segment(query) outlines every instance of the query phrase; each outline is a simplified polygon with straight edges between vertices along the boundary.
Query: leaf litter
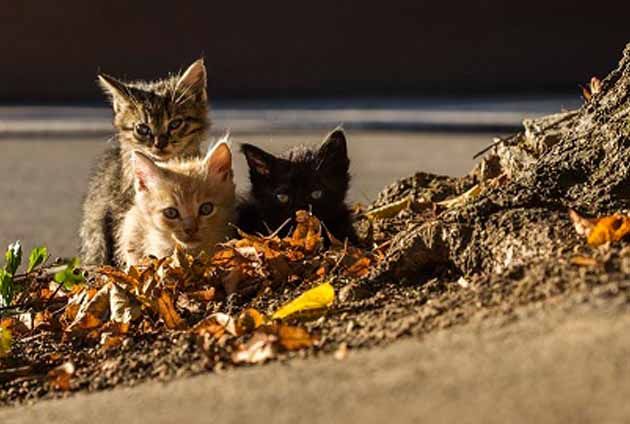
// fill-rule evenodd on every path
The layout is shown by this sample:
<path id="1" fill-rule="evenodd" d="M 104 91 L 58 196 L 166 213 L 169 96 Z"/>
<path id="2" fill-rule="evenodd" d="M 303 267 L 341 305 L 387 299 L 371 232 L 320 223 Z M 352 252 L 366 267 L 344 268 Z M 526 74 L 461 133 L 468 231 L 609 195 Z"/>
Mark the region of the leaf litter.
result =
<path id="1" fill-rule="evenodd" d="M 96 367 L 98 356 L 116 356 L 128 346 L 136 346 L 152 339 L 182 339 L 201 349 L 206 369 L 220 366 L 263 363 L 285 353 L 321 347 L 321 338 L 311 322 L 325 317 L 325 313 L 335 303 L 335 287 L 362 276 L 379 261 L 379 256 L 367 250 L 343 243 L 331 236 L 333 243 L 327 250 L 324 246 L 323 227 L 317 218 L 304 210 L 296 214 L 294 230 L 288 237 L 251 235 L 239 231 L 240 238 L 224 243 L 211 256 L 205 253 L 193 258 L 178 247 L 171 257 L 163 258 L 147 258 L 140 263 L 123 270 L 106 266 L 82 270 L 76 259 L 46 272 L 42 271 L 49 255 L 45 248 L 33 249 L 28 262 L 26 287 L 2 312 L 5 316 L 0 327 L 0 371 L 39 386 L 39 392 L 78 390 L 87 383 L 81 377 L 86 367 Z M 21 251 L 12 246 L 9 255 L 11 275 L 15 274 L 21 260 Z M 34 355 L 32 340 L 40 345 L 50 350 L 47 354 Z M 17 345 L 21 349 L 15 354 L 12 348 Z"/>

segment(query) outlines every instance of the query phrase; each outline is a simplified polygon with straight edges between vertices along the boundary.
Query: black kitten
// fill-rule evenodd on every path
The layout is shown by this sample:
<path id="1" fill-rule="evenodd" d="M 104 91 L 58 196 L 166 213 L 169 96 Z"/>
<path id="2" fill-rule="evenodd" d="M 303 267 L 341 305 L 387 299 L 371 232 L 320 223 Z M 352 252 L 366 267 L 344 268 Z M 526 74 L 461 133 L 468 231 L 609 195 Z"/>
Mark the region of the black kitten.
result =
<path id="1" fill-rule="evenodd" d="M 293 218 L 297 210 L 309 210 L 324 223 L 333 236 L 341 240 L 348 239 L 353 243 L 356 238 L 351 222 L 351 214 L 344 200 L 350 184 L 349 165 L 345 134 L 339 127 L 328 135 L 318 149 L 308 148 L 302 146 L 291 149 L 278 158 L 252 145 L 246 144 L 242 145 L 242 151 L 245 155 L 249 166 L 251 186 L 250 197 L 239 208 L 238 227 L 247 232 L 267 234 L 279 228 L 288 218 Z"/>

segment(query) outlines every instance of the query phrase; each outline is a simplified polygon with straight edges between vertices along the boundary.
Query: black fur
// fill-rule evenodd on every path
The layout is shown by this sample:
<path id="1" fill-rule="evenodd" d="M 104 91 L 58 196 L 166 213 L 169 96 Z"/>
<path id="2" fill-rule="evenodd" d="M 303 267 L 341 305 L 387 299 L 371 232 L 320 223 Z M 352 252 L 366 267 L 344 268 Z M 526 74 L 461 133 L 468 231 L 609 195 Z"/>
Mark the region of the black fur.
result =
<path id="1" fill-rule="evenodd" d="M 247 232 L 268 234 L 278 228 L 288 219 L 294 217 L 297 210 L 309 210 L 322 221 L 331 233 L 338 239 L 356 241 L 356 237 L 351 222 L 351 214 L 345 200 L 350 182 L 349 167 L 350 163 L 347 152 L 346 138 L 342 129 L 336 129 L 328 135 L 319 148 L 296 147 L 277 157 L 253 145 L 243 144 L 242 150 L 248 162 L 251 185 L 249 197 L 239 207 L 238 227 Z M 278 195 L 288 195 L 288 202 L 280 202 Z M 320 199 L 313 198 L 312 192 L 321 191 L 322 195 Z"/>

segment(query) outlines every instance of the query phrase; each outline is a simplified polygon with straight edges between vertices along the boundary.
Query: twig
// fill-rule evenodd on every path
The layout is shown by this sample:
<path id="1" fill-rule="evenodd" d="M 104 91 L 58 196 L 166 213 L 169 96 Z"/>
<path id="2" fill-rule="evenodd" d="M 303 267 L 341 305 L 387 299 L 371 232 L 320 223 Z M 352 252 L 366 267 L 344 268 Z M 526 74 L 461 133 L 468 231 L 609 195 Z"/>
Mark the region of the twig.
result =
<path id="1" fill-rule="evenodd" d="M 493 143 L 483 149 L 477 153 L 473 156 L 473 159 L 477 159 L 477 158 L 498 145 L 504 142 L 509 141 L 513 139 L 518 136 L 522 135 L 522 131 L 511 135 L 507 137 L 496 137 L 493 139 Z"/>

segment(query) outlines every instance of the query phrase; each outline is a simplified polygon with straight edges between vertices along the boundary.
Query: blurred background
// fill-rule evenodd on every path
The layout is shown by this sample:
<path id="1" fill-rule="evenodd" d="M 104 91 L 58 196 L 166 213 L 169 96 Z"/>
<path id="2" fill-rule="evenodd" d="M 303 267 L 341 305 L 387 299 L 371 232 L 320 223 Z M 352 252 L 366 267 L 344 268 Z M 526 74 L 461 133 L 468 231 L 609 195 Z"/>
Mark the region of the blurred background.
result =
<path id="1" fill-rule="evenodd" d="M 0 72 L 0 196 L 7 206 L 0 213 L 0 244 L 19 238 L 29 243 L 47 242 L 60 256 L 76 253 L 76 228 L 91 166 L 112 135 L 110 110 L 95 82 L 97 71 L 132 79 L 156 78 L 181 69 L 202 55 L 206 58 L 215 135 L 230 128 L 236 142 L 249 141 L 275 152 L 297 143 L 318 143 L 327 131 L 342 123 L 348 131 L 354 181 L 349 200 L 368 204 L 386 184 L 418 170 L 462 176 L 474 165 L 473 154 L 491 142 L 493 137 L 518 130 L 522 120 L 581 105 L 579 84 L 586 84 L 592 75 L 602 77 L 615 67 L 629 36 L 630 1 L 584 6 L 568 1 L 528 1 L 430 2 L 403 0 L 384 2 L 317 1 L 311 2 L 106 1 L 102 0 L 50 2 L 27 0 L 5 4 L 0 12 L 1 58 Z M 247 190 L 244 162 L 236 155 L 236 169 L 240 190 Z"/>

